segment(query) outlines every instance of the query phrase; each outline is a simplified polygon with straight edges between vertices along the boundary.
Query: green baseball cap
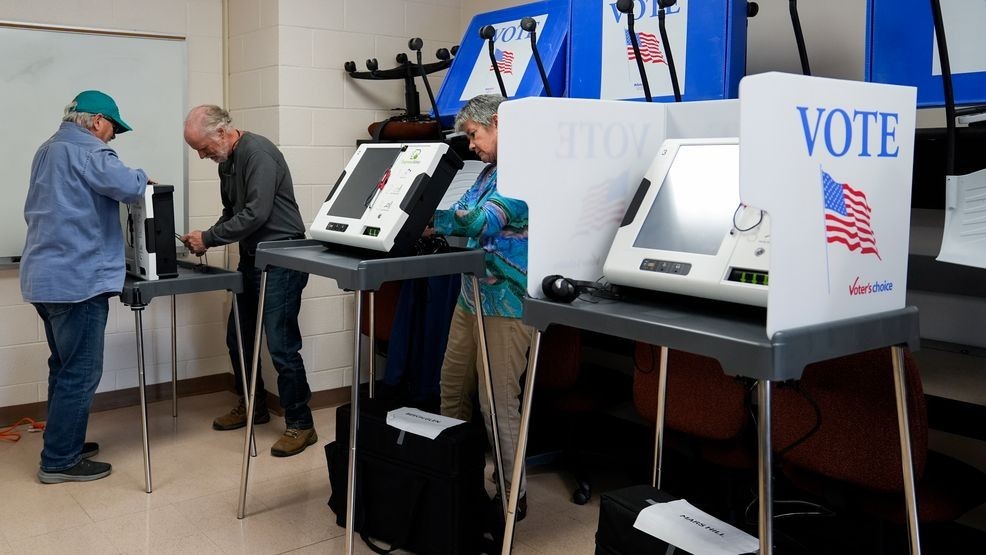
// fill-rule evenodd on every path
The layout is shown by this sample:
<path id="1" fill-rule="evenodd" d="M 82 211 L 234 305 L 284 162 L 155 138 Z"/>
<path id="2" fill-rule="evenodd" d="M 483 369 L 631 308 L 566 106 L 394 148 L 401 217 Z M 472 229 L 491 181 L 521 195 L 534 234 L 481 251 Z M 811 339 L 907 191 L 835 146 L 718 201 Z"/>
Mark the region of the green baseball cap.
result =
<path id="1" fill-rule="evenodd" d="M 109 119 L 115 124 L 114 129 L 115 133 L 119 134 L 133 129 L 122 120 L 116 103 L 110 96 L 100 91 L 94 90 L 88 90 L 80 93 L 73 99 L 76 104 L 75 111 L 95 114 L 100 114 Z"/>

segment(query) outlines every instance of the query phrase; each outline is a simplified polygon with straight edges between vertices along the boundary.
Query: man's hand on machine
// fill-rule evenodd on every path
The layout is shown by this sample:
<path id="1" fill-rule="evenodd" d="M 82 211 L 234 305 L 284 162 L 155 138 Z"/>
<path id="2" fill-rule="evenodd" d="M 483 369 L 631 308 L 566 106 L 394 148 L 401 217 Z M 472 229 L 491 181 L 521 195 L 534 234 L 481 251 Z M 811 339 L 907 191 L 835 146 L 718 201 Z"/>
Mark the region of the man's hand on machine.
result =
<path id="1" fill-rule="evenodd" d="M 435 228 L 430 226 L 427 226 L 422 233 L 422 237 L 429 238 L 435 235 Z"/>
<path id="2" fill-rule="evenodd" d="M 180 237 L 181 240 L 189 250 L 189 251 L 198 256 L 202 256 L 207 251 L 207 247 L 204 244 L 202 236 L 202 231 L 198 230 L 194 230 Z"/>

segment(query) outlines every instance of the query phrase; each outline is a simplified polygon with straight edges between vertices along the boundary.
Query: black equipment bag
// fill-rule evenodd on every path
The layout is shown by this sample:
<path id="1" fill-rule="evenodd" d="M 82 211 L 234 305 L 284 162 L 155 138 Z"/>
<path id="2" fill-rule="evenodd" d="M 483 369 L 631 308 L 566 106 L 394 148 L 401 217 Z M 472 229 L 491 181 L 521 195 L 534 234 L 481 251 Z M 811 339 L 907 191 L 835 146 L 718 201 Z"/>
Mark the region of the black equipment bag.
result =
<path id="1" fill-rule="evenodd" d="M 641 485 L 609 492 L 602 495 L 600 502 L 599 522 L 596 534 L 596 555 L 637 555 L 641 554 L 666 555 L 690 555 L 686 551 L 670 546 L 664 541 L 643 532 L 633 527 L 639 512 L 653 504 L 673 501 L 678 499 L 665 492 L 648 486 Z"/>
<path id="2" fill-rule="evenodd" d="M 386 416 L 393 404 L 377 400 L 361 400 L 358 439 L 354 528 L 374 551 L 381 553 L 389 552 L 372 543 L 372 538 L 391 544 L 391 550 L 399 548 L 423 555 L 470 555 L 479 552 L 482 535 L 482 520 L 488 501 L 484 483 L 486 437 L 481 427 L 473 424 L 458 425 L 445 430 L 434 440 L 401 431 L 386 424 Z M 338 407 L 336 418 L 336 440 L 325 447 L 332 493 L 328 503 L 337 516 L 336 524 L 345 527 L 351 404 Z"/>

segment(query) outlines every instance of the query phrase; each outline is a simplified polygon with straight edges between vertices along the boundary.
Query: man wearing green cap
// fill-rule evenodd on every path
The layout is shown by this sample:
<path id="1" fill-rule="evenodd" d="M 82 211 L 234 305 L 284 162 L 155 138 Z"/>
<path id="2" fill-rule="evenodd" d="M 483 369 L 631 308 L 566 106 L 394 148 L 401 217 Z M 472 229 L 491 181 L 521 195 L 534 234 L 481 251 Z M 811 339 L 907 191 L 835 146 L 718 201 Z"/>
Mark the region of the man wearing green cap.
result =
<path id="1" fill-rule="evenodd" d="M 98 452 L 98 444 L 84 442 L 90 407 L 102 374 L 104 342 L 109 298 L 121 292 L 125 273 L 122 233 L 119 218 L 119 202 L 134 202 L 143 196 L 148 179 L 144 171 L 125 166 L 107 144 L 119 134 L 132 130 L 121 117 L 114 99 L 99 91 L 89 90 L 78 94 L 66 108 L 60 128 L 38 150 L 34 158 L 25 208 L 27 235 L 19 269 L 23 300 L 32 303 L 42 319 L 49 348 L 48 415 L 38 478 L 43 483 L 95 480 L 109 475 L 112 465 L 88 459 Z"/>

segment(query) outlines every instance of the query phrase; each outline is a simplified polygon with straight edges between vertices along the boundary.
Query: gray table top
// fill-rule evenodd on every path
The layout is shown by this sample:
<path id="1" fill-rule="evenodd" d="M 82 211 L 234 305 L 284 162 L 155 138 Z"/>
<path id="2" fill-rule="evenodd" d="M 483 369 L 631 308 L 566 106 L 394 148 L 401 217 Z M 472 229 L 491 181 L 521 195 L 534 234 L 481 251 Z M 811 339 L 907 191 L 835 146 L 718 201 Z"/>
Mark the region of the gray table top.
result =
<path id="1" fill-rule="evenodd" d="M 256 253 L 256 266 L 262 269 L 268 266 L 282 267 L 330 278 L 336 280 L 339 287 L 345 290 L 376 291 L 386 282 L 462 273 L 485 275 L 484 253 L 481 249 L 456 251 L 438 254 L 397 257 L 392 257 L 384 253 L 348 250 L 327 246 L 319 241 L 305 239 L 285 241 L 265 242 L 258 245 Z"/>
<path id="2" fill-rule="evenodd" d="M 779 332 L 772 338 L 766 337 L 766 310 L 670 295 L 644 300 L 600 300 L 595 302 L 580 300 L 567 304 L 528 298 L 524 304 L 524 322 L 543 331 L 555 323 L 708 356 L 719 360 L 726 374 L 780 381 L 799 378 L 807 364 L 892 345 L 906 344 L 914 351 L 919 347 L 918 310 L 914 307 Z"/>
<path id="3" fill-rule="evenodd" d="M 178 262 L 178 277 L 151 281 L 138 279 L 128 275 L 125 280 L 121 298 L 124 304 L 130 306 L 143 306 L 148 304 L 154 297 L 222 290 L 228 290 L 233 293 L 240 293 L 243 289 L 242 275 L 238 272 L 209 266 L 202 266 L 182 261 Z"/>

